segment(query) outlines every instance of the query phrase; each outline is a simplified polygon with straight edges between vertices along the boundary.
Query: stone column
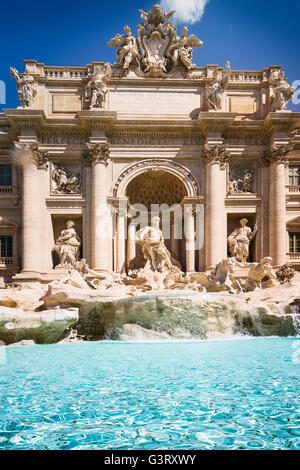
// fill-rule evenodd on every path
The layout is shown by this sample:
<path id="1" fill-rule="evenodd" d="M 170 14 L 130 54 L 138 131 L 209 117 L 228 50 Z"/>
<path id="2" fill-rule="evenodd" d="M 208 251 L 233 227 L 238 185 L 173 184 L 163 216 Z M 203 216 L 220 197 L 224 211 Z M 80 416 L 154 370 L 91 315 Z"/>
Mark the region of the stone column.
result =
<path id="1" fill-rule="evenodd" d="M 274 266 L 280 266 L 286 263 L 287 242 L 286 239 L 286 191 L 285 186 L 286 182 L 285 177 L 285 173 L 288 162 L 287 156 L 291 149 L 290 145 L 273 145 L 270 151 L 264 154 L 263 159 L 266 164 L 270 166 L 269 218 L 269 253 L 273 260 Z"/>
<path id="2" fill-rule="evenodd" d="M 195 272 L 195 230 L 194 211 L 192 207 L 185 206 L 184 217 L 185 215 L 185 225 L 186 247 L 186 273 Z"/>
<path id="3" fill-rule="evenodd" d="M 38 174 L 40 169 L 46 170 L 48 167 L 48 157 L 46 153 L 39 150 L 37 143 L 15 143 L 18 160 L 22 167 L 23 171 L 22 217 L 22 260 L 23 258 L 22 269 L 22 273 L 40 273 L 44 257 L 42 242 L 42 236 L 43 224 L 41 218 L 41 211 L 39 191 L 39 178 Z"/>
<path id="4" fill-rule="evenodd" d="M 135 224 L 131 221 L 129 224 L 128 229 L 128 233 L 127 252 L 127 268 L 129 268 L 130 263 L 136 256 L 136 246 L 135 242 L 136 228 Z"/>
<path id="5" fill-rule="evenodd" d="M 172 223 L 170 229 L 170 237 L 171 235 L 170 244 L 171 256 L 176 259 L 177 255 L 177 241 L 175 238 L 175 228 L 174 223 Z"/>
<path id="6" fill-rule="evenodd" d="M 206 269 L 210 269 L 227 257 L 227 224 L 225 210 L 226 184 L 226 166 L 228 159 L 228 155 L 224 146 L 220 145 L 206 145 L 204 151 L 204 160 L 206 164 L 206 196 L 205 219 L 205 245 Z"/>
<path id="7" fill-rule="evenodd" d="M 112 239 L 110 219 L 111 215 L 107 203 L 107 168 L 109 160 L 109 149 L 106 142 L 100 143 L 88 143 L 88 160 L 92 165 L 92 266 L 94 271 L 111 271 L 111 251 Z"/>
<path id="8" fill-rule="evenodd" d="M 126 230 L 127 218 L 127 214 L 125 209 L 118 209 L 117 212 L 117 241 L 116 264 L 116 270 L 119 274 L 124 271 L 126 258 L 126 249 L 125 245 L 126 241 Z"/>

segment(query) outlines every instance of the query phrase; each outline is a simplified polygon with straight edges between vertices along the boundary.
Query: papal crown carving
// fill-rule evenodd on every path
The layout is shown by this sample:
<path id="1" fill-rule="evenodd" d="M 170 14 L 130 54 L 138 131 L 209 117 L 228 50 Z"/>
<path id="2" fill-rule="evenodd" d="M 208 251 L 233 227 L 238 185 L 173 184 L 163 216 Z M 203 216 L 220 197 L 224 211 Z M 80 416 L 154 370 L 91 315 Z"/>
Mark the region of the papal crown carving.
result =
<path id="1" fill-rule="evenodd" d="M 133 68 L 145 76 L 156 77 L 166 77 L 171 76 L 179 70 L 185 75 L 196 67 L 192 62 L 193 56 L 193 48 L 200 48 L 203 43 L 196 36 L 192 35 L 188 36 L 188 28 L 184 27 L 179 37 L 177 34 L 177 27 L 170 21 L 176 11 L 168 13 L 162 11 L 160 5 L 155 5 L 151 12 L 146 13 L 142 10 L 138 10 L 143 21 L 137 26 L 138 36 L 137 40 L 133 35 L 129 26 L 124 26 L 124 35 L 117 34 L 108 44 L 108 46 L 118 48 L 116 53 L 118 60 L 117 65 L 126 73 Z"/>

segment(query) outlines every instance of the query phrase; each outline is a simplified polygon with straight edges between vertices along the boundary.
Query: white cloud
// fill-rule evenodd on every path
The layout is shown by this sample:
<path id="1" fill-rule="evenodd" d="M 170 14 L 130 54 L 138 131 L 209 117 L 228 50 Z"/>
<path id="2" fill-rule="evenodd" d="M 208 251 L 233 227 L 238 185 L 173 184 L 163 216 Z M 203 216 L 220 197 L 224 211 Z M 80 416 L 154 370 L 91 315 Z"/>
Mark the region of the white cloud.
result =
<path id="1" fill-rule="evenodd" d="M 201 20 L 204 13 L 205 8 L 209 1 L 210 0 L 161 0 L 160 4 L 163 9 L 168 12 L 172 10 L 177 10 L 174 16 L 179 22 L 184 23 L 193 24 Z"/>

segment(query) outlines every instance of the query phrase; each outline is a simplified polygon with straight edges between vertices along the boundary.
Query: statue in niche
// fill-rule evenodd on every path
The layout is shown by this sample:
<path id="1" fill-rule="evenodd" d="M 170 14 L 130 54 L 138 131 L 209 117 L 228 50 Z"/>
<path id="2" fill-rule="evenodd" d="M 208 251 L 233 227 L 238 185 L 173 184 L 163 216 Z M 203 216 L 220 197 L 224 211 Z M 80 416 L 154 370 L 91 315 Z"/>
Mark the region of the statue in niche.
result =
<path id="1" fill-rule="evenodd" d="M 193 56 L 193 48 L 200 48 L 204 43 L 194 35 L 187 36 L 189 30 L 186 26 L 182 29 L 181 38 L 177 37 L 175 44 L 171 47 L 170 52 L 170 56 L 175 66 L 176 66 L 181 64 L 189 70 L 193 69 L 197 66 L 192 62 Z"/>
<path id="2" fill-rule="evenodd" d="M 253 188 L 255 172 L 254 169 L 236 167 L 232 167 L 230 170 L 230 180 L 228 184 L 228 193 L 253 193 Z"/>
<path id="3" fill-rule="evenodd" d="M 222 98 L 224 93 L 228 86 L 230 80 L 231 72 L 230 62 L 227 62 L 225 66 L 228 72 L 222 72 L 215 70 L 213 74 L 213 82 L 206 88 L 205 95 L 205 100 L 208 106 L 209 110 L 213 110 L 216 111 L 222 109 Z"/>
<path id="4" fill-rule="evenodd" d="M 34 77 L 30 75 L 26 70 L 25 74 L 21 77 L 17 69 L 10 67 L 11 76 L 16 79 L 16 84 L 18 93 L 18 97 L 21 103 L 23 108 L 30 107 L 33 101 L 36 94 L 36 91 L 33 86 L 35 82 Z"/>
<path id="5" fill-rule="evenodd" d="M 152 226 L 150 227 L 148 226 L 143 228 L 137 232 L 135 240 L 142 248 L 142 252 L 145 259 L 151 263 L 152 270 L 158 272 L 164 272 L 165 268 L 170 269 L 172 268 L 171 255 L 167 248 L 166 248 L 162 232 L 160 229 L 160 217 L 154 217 L 152 221 Z"/>
<path id="6" fill-rule="evenodd" d="M 52 179 L 52 189 L 53 193 L 58 194 L 80 194 L 81 187 L 80 174 L 73 175 L 71 171 L 66 169 L 61 165 L 53 164 Z"/>
<path id="7" fill-rule="evenodd" d="M 271 80 L 272 84 L 276 85 L 273 91 L 272 104 L 272 112 L 287 110 L 286 109 L 290 100 L 294 94 L 296 88 L 292 87 L 285 81 L 283 72 L 279 74 L 279 79 L 275 81 Z"/>
<path id="8" fill-rule="evenodd" d="M 66 229 L 63 230 L 60 235 L 56 241 L 56 245 L 54 246 L 53 250 L 58 254 L 60 261 L 59 267 L 68 267 L 73 266 L 78 261 L 80 252 L 81 241 L 75 229 L 75 222 L 71 220 L 66 223 Z"/>
<path id="9" fill-rule="evenodd" d="M 249 256 L 249 249 L 251 241 L 254 239 L 257 233 L 257 221 L 256 223 L 253 232 L 252 232 L 251 228 L 247 226 L 248 220 L 244 218 L 240 220 L 241 227 L 235 229 L 233 233 L 228 237 L 228 242 L 230 253 L 232 258 L 235 258 L 237 262 L 243 263 L 247 263 Z"/>
<path id="10" fill-rule="evenodd" d="M 128 70 L 131 64 L 137 61 L 139 54 L 137 46 L 137 42 L 135 38 L 132 34 L 129 26 L 124 27 L 125 36 L 121 36 L 120 34 L 116 34 L 114 38 L 106 44 L 110 47 L 114 48 L 118 47 L 117 51 L 117 55 L 118 61 L 117 66 L 119 66 L 126 70 L 127 68 Z"/>
<path id="11" fill-rule="evenodd" d="M 106 84 L 107 80 L 111 77 L 111 68 L 110 64 L 105 64 L 104 70 L 102 67 L 95 66 L 94 74 L 88 82 L 85 89 L 85 99 L 89 104 L 89 109 L 100 109 L 104 107 L 106 101 L 106 97 L 108 92 Z M 105 75 L 102 74 L 105 73 Z"/>

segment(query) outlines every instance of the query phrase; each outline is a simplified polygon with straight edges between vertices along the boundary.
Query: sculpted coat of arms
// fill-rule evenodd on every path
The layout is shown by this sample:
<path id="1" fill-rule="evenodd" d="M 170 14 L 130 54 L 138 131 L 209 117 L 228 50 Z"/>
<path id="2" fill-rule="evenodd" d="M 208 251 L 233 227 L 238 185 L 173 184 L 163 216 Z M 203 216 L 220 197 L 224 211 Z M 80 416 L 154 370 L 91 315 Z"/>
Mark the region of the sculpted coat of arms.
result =
<path id="1" fill-rule="evenodd" d="M 138 40 L 133 36 L 131 30 L 127 25 L 124 29 L 125 35 L 117 34 L 108 44 L 109 47 L 117 48 L 118 66 L 127 71 L 132 67 L 134 67 L 145 76 L 158 77 L 166 77 L 172 75 L 176 70 L 181 69 L 184 73 L 188 73 L 196 67 L 192 62 L 193 56 L 193 48 L 200 48 L 203 43 L 194 35 L 188 35 L 188 28 L 184 27 L 180 36 L 177 35 L 177 27 L 170 21 L 176 11 L 168 13 L 163 12 L 159 5 L 155 5 L 150 13 L 139 9 L 142 21 L 137 27 L 138 35 Z"/>

